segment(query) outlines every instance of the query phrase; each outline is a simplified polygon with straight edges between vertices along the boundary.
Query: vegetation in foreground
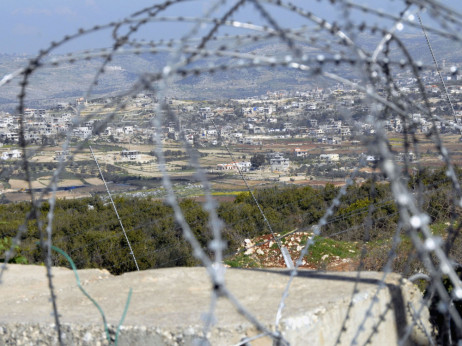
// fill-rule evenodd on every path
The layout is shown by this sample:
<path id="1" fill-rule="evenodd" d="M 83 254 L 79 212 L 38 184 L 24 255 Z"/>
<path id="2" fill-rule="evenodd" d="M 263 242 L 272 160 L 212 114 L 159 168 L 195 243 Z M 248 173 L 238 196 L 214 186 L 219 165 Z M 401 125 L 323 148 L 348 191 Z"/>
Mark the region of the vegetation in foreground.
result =
<path id="1" fill-rule="evenodd" d="M 357 264 L 360 260 L 365 270 L 382 270 L 392 249 L 392 239 L 396 231 L 399 216 L 387 183 L 367 183 L 350 186 L 337 210 L 328 222 L 304 259 L 312 268 L 329 269 L 329 263 L 336 258 L 349 258 Z M 54 211 L 53 232 L 53 244 L 67 252 L 74 260 L 78 268 L 107 268 L 111 273 L 118 274 L 136 269 L 111 203 L 100 197 L 95 197 L 76 200 L 58 200 Z M 116 197 L 115 202 L 141 269 L 177 266 L 194 266 L 199 264 L 193 256 L 190 246 L 183 238 L 181 229 L 174 219 L 172 208 L 163 202 L 150 198 Z M 272 188 L 255 191 L 255 195 L 275 233 L 282 235 L 292 231 L 307 232 L 322 216 L 339 190 L 332 185 L 321 188 L 304 187 Z M 233 202 L 221 202 L 218 207 L 218 215 L 224 220 L 223 236 L 228 246 L 225 254 L 227 263 L 232 266 L 251 267 L 263 266 L 262 262 L 247 256 L 241 251 L 244 240 L 265 236 L 270 233 L 252 197 L 247 193 L 239 193 Z M 422 205 L 432 218 L 432 226 L 436 234 L 441 234 L 448 227 L 447 222 L 460 211 L 449 208 L 451 204 L 448 181 L 442 170 L 432 172 L 428 171 L 419 177 L 414 176 L 408 180 L 411 187 L 421 180 L 426 186 Z M 11 240 L 22 226 L 31 207 L 30 203 L 0 204 L 0 238 L 3 244 L 11 244 Z M 207 250 L 212 236 L 208 223 L 208 215 L 199 202 L 189 199 L 182 199 L 180 205 L 186 219 L 202 247 Z M 43 263 L 42 252 L 38 245 L 40 236 L 36 220 L 30 220 L 21 235 L 21 244 L 12 260 L 24 263 Z M 422 269 L 404 230 L 402 240 L 395 251 L 396 255 L 393 264 L 393 271 L 411 273 Z M 460 237 L 456 237 L 449 250 L 453 259 L 462 264 Z M 50 206 L 45 202 L 39 211 L 42 230 L 46 225 L 46 214 Z M 67 262 L 59 256 L 54 256 L 53 265 L 68 266 Z M 4 252 L 7 246 L 2 245 L 0 260 L 4 260 Z M 360 254 L 364 246 L 367 250 L 361 259 Z M 300 241 L 300 247 L 307 241 L 306 237 Z M 283 238 L 283 244 L 289 238 Z"/>

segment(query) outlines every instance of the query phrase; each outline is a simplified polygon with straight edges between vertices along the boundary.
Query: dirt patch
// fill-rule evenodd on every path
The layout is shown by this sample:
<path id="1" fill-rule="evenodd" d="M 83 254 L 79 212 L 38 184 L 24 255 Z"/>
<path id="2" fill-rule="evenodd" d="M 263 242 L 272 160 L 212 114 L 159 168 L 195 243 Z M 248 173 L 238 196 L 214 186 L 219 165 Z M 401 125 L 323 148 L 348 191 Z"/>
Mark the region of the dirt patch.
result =
<path id="1" fill-rule="evenodd" d="M 88 178 L 84 179 L 88 184 L 93 185 L 102 185 L 103 183 L 103 181 L 99 178 Z"/>
<path id="2" fill-rule="evenodd" d="M 9 183 L 12 189 L 17 189 L 19 190 L 24 189 L 28 189 L 29 187 L 29 183 L 25 180 L 15 179 L 11 179 L 10 178 Z M 33 181 L 32 184 L 32 188 L 42 188 L 44 187 L 43 184 L 37 181 Z"/>
<path id="3" fill-rule="evenodd" d="M 67 179 L 63 180 L 59 180 L 58 185 L 58 187 L 63 187 L 78 186 L 83 185 L 83 182 L 81 180 L 77 179 Z M 44 177 L 39 180 L 39 181 L 43 183 L 46 187 L 49 184 L 51 177 Z"/>
<path id="4" fill-rule="evenodd" d="M 92 186 L 88 186 L 75 189 L 68 191 L 56 191 L 56 198 L 70 199 L 79 198 L 90 197 L 94 194 L 106 195 L 107 193 L 104 185 L 96 185 Z M 31 197 L 29 193 L 25 191 L 21 192 L 17 191 L 15 192 L 9 192 L 3 193 L 6 199 L 11 202 L 30 201 Z M 121 193 L 135 190 L 136 189 L 132 186 L 120 184 L 113 184 L 109 183 L 108 186 L 112 194 Z M 51 197 L 47 193 L 44 198 Z M 41 184 L 38 188 L 44 188 Z M 27 183 L 26 181 L 22 181 L 23 183 Z M 28 189 L 28 185 L 25 189 L 24 190 Z"/>
<path id="5" fill-rule="evenodd" d="M 270 234 L 251 239 L 246 239 L 235 255 L 233 262 L 238 262 L 239 266 L 245 268 L 255 267 L 268 268 L 286 268 L 285 262 L 278 245 L 271 234 Z M 302 268 L 316 270 L 341 271 L 348 271 L 357 270 L 359 265 L 359 260 L 356 258 L 341 258 L 338 256 L 326 256 L 322 263 L 310 263 L 304 258 L 299 267 Z M 298 260 L 306 242 L 313 234 L 309 232 L 298 232 L 286 237 L 281 240 L 282 245 L 286 247 L 294 263 Z M 276 233 L 276 237 L 281 236 Z"/>
<path id="6" fill-rule="evenodd" d="M 29 185 L 27 181 L 18 179 L 9 179 L 9 183 L 12 189 L 16 189 L 18 190 L 25 189 L 29 189 Z M 42 177 L 32 182 L 32 188 L 39 189 L 47 187 L 50 181 L 51 176 L 45 176 L 47 177 Z M 63 187 L 78 186 L 83 185 L 82 181 L 75 179 L 67 179 L 65 180 L 60 180 L 58 183 L 58 187 Z"/>

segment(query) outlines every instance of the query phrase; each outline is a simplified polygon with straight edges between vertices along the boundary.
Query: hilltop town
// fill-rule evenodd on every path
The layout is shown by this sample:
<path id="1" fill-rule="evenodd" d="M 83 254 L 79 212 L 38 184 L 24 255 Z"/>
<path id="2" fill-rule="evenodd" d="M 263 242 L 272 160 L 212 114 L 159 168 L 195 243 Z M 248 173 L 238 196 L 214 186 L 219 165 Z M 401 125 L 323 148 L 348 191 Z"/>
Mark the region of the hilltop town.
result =
<path id="1" fill-rule="evenodd" d="M 314 87 L 303 91 L 283 90 L 241 99 L 211 100 L 187 100 L 172 98 L 165 99 L 169 109 L 162 109 L 163 126 L 160 132 L 169 173 L 181 181 L 192 181 L 191 150 L 199 154 L 199 163 L 209 172 L 215 191 L 238 190 L 243 188 L 239 172 L 244 173 L 253 186 L 281 183 L 323 185 L 327 182 L 341 185 L 357 164 L 362 153 L 368 162 L 359 174 L 364 178 L 375 171 L 375 164 L 381 159 L 367 143 L 375 131 L 368 100 L 360 89 L 347 85 L 336 84 L 328 87 Z M 58 103 L 51 108 L 41 109 L 26 108 L 23 115 L 2 112 L 0 120 L 1 163 L 8 168 L 2 179 L 4 192 L 24 191 L 28 187 L 22 174 L 14 165 L 24 155 L 19 146 L 20 121 L 22 116 L 27 150 L 36 180 L 32 187 L 39 189 L 46 186 L 52 171 L 61 160 L 72 159 L 60 184 L 64 187 L 74 186 L 85 187 L 102 185 L 87 144 L 93 145 L 97 159 L 103 166 L 103 171 L 111 181 L 117 182 L 121 179 L 129 184 L 132 179 L 158 179 L 161 175 L 156 165 L 158 154 L 154 148 L 156 129 L 152 122 L 159 115 L 160 103 L 154 93 L 140 93 L 133 97 L 117 98 L 77 99 L 69 103 Z M 421 113 L 418 101 L 412 113 L 412 123 L 405 123 L 398 114 L 384 121 L 398 161 L 411 163 L 417 159 L 429 166 L 438 166 L 439 158 L 429 149 L 425 151 L 425 144 L 434 126 L 442 135 L 447 147 L 451 148 L 456 161 L 461 152 L 454 145 L 459 141 L 462 118 L 462 83 L 456 66 L 444 67 L 444 74 L 455 113 L 450 108 L 444 92 L 435 75 L 429 72 L 423 73 L 427 98 L 432 107 L 433 117 Z M 396 96 L 415 100 L 419 92 L 415 79 L 404 71 L 398 78 L 401 95 Z M 418 157 L 412 151 L 405 155 L 403 150 L 406 134 L 416 134 L 422 149 Z M 68 149 L 61 149 L 68 133 L 70 140 Z M 148 188 L 156 186 L 145 183 Z"/>

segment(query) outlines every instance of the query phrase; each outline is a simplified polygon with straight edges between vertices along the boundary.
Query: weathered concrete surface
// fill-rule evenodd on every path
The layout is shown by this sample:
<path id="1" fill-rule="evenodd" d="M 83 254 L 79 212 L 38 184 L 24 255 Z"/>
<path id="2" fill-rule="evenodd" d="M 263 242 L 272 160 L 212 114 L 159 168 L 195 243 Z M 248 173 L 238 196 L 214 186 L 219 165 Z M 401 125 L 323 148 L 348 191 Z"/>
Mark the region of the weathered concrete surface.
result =
<path id="1" fill-rule="evenodd" d="M 204 268 L 171 268 L 129 273 L 116 277 L 103 270 L 80 270 L 79 274 L 84 287 L 103 309 L 110 325 L 117 325 L 122 315 L 129 288 L 133 288 L 132 298 L 119 340 L 119 345 L 152 345 L 191 344 L 202 335 L 203 324 L 201 318 L 209 310 L 211 286 Z M 357 273 L 319 273 L 303 270 L 293 282 L 280 325 L 281 334 L 293 345 L 334 345 L 340 331 L 350 303 Z M 0 288 L 0 344 L 16 345 L 29 344 L 56 344 L 57 340 L 44 267 L 33 266 L 9 265 Z M 97 310 L 78 288 L 72 271 L 64 268 L 53 268 L 54 284 L 58 298 L 58 305 L 65 343 L 86 345 L 105 344 L 102 320 Z M 374 324 L 379 323 L 377 332 L 372 336 L 372 345 L 394 345 L 412 320 L 408 315 L 409 303 L 419 306 L 420 293 L 407 281 L 400 288 L 397 274 L 388 275 L 387 285 L 379 291 L 378 300 L 358 340 L 361 345 L 371 333 Z M 228 269 L 226 273 L 226 286 L 253 315 L 267 327 L 274 330 L 275 318 L 281 296 L 289 278 L 285 271 L 260 271 Z M 260 334 L 255 327 L 238 313 L 227 299 L 220 298 L 216 310 L 216 322 L 208 337 L 211 345 L 230 345 L 238 343 L 243 337 Z M 363 272 L 346 325 L 346 330 L 342 333 L 341 344 L 350 344 L 377 289 L 382 273 Z M 412 339 L 425 344 L 425 337 L 420 328 L 415 328 Z M 261 338 L 251 343 L 255 345 L 273 344 L 269 338 Z M 387 303 L 391 306 L 382 322 L 377 318 L 387 310 Z M 428 312 L 424 310 L 424 321 L 428 319 Z"/>

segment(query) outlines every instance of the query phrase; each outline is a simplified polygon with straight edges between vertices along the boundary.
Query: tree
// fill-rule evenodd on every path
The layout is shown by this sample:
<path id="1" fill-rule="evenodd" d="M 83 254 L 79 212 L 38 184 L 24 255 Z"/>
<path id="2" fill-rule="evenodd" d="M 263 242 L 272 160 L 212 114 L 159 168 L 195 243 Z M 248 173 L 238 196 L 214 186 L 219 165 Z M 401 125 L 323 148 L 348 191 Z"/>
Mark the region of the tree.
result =
<path id="1" fill-rule="evenodd" d="M 261 166 L 265 163 L 265 155 L 261 154 L 255 154 L 255 155 L 251 157 L 250 161 L 253 168 L 258 168 Z"/>

